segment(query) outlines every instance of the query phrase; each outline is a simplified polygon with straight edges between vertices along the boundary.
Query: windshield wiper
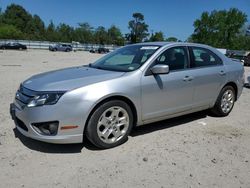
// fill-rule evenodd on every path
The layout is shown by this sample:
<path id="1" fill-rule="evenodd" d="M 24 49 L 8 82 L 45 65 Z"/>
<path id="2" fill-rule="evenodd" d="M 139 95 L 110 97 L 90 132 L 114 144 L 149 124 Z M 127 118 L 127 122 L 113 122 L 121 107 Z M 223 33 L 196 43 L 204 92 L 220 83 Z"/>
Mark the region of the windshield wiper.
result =
<path id="1" fill-rule="evenodd" d="M 92 62 L 91 64 L 90 62 L 87 66 L 92 68 L 99 69 L 104 69 L 98 66 L 93 66 Z"/>
<path id="2" fill-rule="evenodd" d="M 107 67 L 103 67 L 94 65 L 91 63 L 87 65 L 85 65 L 91 68 L 103 70 L 113 71 L 120 72 L 124 72 L 124 70 L 118 70 L 113 68 Z"/>

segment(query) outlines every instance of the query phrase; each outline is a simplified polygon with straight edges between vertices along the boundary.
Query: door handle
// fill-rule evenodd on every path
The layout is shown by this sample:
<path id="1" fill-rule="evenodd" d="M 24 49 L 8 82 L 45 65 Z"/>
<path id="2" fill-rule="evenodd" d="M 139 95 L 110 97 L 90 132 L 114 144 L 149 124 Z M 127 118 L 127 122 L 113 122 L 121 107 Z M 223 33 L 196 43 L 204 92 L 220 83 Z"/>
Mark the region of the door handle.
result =
<path id="1" fill-rule="evenodd" d="M 192 81 L 194 78 L 195 77 L 189 76 L 185 76 L 183 79 L 183 81 Z"/>
<path id="2" fill-rule="evenodd" d="M 222 76 L 226 75 L 226 72 L 222 70 L 218 73 Z"/>

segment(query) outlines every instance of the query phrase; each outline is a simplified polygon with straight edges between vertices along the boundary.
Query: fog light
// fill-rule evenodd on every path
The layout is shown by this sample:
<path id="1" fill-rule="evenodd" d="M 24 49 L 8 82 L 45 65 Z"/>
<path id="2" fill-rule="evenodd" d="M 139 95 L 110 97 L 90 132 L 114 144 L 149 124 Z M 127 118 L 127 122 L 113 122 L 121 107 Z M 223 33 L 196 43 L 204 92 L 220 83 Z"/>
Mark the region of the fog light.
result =
<path id="1" fill-rule="evenodd" d="M 51 122 L 47 122 L 37 123 L 33 123 L 32 125 L 35 130 L 40 134 L 44 135 L 53 136 L 57 134 L 59 122 L 57 121 L 53 121 Z"/>

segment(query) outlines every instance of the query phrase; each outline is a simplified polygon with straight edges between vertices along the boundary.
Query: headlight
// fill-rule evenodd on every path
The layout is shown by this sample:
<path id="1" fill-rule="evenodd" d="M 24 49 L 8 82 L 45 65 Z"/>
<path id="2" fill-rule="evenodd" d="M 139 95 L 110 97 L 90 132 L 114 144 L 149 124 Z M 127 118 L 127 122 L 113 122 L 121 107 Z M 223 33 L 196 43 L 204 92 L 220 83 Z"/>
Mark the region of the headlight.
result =
<path id="1" fill-rule="evenodd" d="M 42 93 L 44 94 L 35 95 L 37 96 L 33 97 L 27 105 L 27 107 L 33 107 L 45 105 L 51 105 L 55 104 L 64 93 Z"/>

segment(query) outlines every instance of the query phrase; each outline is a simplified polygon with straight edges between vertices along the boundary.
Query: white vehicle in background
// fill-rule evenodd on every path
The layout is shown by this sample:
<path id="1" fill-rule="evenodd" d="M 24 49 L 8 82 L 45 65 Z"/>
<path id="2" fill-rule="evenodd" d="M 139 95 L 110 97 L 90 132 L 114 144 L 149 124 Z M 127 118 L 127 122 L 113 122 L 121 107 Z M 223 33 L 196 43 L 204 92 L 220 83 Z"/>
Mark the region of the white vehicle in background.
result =
<path id="1" fill-rule="evenodd" d="M 226 55 L 227 51 L 227 49 L 224 49 L 218 48 L 216 49 L 222 53 L 222 54 Z"/>

